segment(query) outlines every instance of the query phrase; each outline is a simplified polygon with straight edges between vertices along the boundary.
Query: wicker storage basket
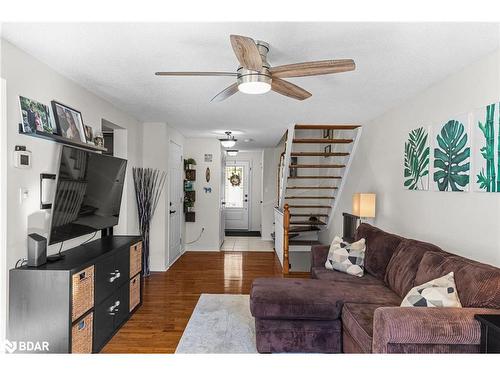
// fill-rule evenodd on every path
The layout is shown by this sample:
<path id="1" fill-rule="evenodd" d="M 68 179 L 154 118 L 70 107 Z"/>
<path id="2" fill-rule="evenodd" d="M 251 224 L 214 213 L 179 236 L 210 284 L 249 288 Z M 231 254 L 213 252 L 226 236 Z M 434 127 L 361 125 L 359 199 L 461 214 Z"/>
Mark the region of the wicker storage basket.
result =
<path id="1" fill-rule="evenodd" d="M 87 354 L 92 353 L 93 331 L 93 313 L 90 313 L 83 318 L 72 326 L 72 338 L 71 353 L 80 353 Z"/>
<path id="2" fill-rule="evenodd" d="M 129 302 L 130 300 L 129 307 L 129 311 L 132 311 L 140 302 L 140 293 L 141 283 L 140 276 L 139 274 L 134 277 L 134 278 L 130 280 L 130 286 L 129 291 L 130 295 Z"/>
<path id="3" fill-rule="evenodd" d="M 86 312 L 93 307 L 94 303 L 94 266 L 91 266 L 77 273 L 72 276 L 72 320 L 73 322 L 80 317 Z"/>
<path id="4" fill-rule="evenodd" d="M 130 278 L 131 278 L 140 272 L 141 272 L 142 268 L 142 242 L 138 242 L 130 247 Z"/>

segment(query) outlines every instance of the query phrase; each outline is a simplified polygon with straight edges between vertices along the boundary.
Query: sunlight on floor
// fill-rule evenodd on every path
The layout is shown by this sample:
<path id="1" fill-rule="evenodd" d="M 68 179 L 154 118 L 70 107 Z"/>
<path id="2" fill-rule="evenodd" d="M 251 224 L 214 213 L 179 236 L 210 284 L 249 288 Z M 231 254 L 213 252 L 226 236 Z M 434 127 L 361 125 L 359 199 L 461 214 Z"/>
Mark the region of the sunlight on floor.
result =
<path id="1" fill-rule="evenodd" d="M 274 245 L 273 241 L 263 240 L 259 237 L 236 237 L 226 236 L 223 244 L 221 248 L 222 251 L 258 251 L 256 252 L 265 251 L 273 251 L 273 247 Z"/>

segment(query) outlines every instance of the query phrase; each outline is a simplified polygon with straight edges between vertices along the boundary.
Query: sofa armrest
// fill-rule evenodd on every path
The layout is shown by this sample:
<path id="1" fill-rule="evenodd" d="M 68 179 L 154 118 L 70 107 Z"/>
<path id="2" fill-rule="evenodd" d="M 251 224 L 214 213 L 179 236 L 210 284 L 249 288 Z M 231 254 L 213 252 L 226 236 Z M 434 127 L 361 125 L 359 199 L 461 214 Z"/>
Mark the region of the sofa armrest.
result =
<path id="1" fill-rule="evenodd" d="M 327 245 L 314 245 L 311 249 L 311 266 L 312 268 L 317 267 L 324 267 L 327 259 L 327 257 L 329 250 L 329 246 Z"/>
<path id="2" fill-rule="evenodd" d="M 413 344 L 434 345 L 480 345 L 480 323 L 474 319 L 474 314 L 500 314 L 500 310 L 481 308 L 442 308 L 420 307 L 380 307 L 375 310 L 373 324 L 373 332 L 372 353 L 381 353 L 411 352 Z"/>

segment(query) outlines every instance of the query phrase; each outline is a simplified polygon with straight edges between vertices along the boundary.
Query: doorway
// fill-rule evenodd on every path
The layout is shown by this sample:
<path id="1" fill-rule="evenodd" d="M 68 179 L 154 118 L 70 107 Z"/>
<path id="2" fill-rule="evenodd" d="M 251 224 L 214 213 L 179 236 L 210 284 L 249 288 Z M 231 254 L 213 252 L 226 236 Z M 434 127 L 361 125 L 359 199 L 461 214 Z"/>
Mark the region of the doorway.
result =
<path id="1" fill-rule="evenodd" d="M 225 230 L 249 231 L 249 203 L 251 198 L 249 193 L 250 179 L 250 163 L 247 161 L 226 161 L 224 172 L 224 190 L 225 212 Z"/>
<path id="2" fill-rule="evenodd" d="M 170 140 L 169 155 L 169 223 L 169 253 L 168 255 L 169 265 L 171 265 L 180 257 L 182 250 L 182 238 L 181 229 L 183 206 L 183 180 L 182 176 L 183 170 L 183 154 L 181 146 L 171 141 Z"/>

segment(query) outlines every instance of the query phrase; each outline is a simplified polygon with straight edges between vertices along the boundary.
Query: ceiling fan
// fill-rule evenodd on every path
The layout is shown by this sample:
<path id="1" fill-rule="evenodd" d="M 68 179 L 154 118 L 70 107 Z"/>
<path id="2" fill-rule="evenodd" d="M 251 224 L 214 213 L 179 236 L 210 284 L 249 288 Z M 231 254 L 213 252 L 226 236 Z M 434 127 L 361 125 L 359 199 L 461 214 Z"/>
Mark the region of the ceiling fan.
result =
<path id="1" fill-rule="evenodd" d="M 156 72 L 156 76 L 228 76 L 236 78 L 236 82 L 226 88 L 212 98 L 210 102 L 220 102 L 240 91 L 247 94 L 262 94 L 271 90 L 291 98 L 302 100 L 309 98 L 312 94 L 298 86 L 282 79 L 283 78 L 311 76 L 345 72 L 355 70 L 355 62 L 351 59 L 315 61 L 271 67 L 267 60 L 267 55 L 269 51 L 269 44 L 262 41 L 255 41 L 251 38 L 238 35 L 230 35 L 231 45 L 240 64 L 236 72 Z"/>

